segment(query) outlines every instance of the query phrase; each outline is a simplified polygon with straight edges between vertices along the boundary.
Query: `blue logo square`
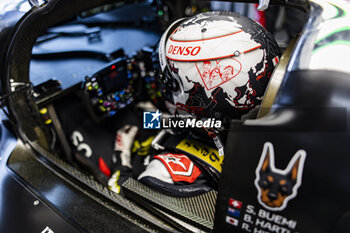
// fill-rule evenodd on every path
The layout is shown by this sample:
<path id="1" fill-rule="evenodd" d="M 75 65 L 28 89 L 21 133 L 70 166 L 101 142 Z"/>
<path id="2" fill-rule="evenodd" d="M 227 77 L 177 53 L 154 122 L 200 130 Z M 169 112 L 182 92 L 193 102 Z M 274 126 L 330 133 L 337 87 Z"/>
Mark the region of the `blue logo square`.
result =
<path id="1" fill-rule="evenodd" d="M 143 128 L 146 129 L 160 129 L 161 121 L 161 114 L 158 109 L 156 112 L 144 112 L 143 115 Z"/>

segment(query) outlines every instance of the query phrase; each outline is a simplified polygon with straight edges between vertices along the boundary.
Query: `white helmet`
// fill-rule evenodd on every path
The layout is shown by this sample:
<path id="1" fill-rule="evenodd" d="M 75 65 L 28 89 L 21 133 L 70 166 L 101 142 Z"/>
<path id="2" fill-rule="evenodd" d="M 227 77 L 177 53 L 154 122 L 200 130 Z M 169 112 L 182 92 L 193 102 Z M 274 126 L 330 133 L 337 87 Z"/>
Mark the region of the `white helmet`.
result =
<path id="1" fill-rule="evenodd" d="M 280 53 L 278 45 L 271 34 L 264 29 L 261 25 L 246 17 L 232 12 L 208 12 L 199 14 L 187 19 L 181 19 L 173 23 L 162 36 L 159 47 L 159 58 L 162 71 L 161 80 L 164 84 L 163 89 L 168 108 L 173 114 L 187 112 L 200 117 L 231 118 L 239 118 L 242 114 L 246 113 L 260 103 L 272 72 L 279 59 Z"/>

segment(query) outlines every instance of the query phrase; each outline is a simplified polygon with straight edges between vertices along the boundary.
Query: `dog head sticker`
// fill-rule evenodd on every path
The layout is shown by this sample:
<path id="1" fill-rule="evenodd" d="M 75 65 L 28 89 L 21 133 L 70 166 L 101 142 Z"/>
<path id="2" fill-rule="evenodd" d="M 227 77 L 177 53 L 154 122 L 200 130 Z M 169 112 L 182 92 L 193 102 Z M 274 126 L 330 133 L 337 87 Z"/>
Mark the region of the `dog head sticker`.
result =
<path id="1" fill-rule="evenodd" d="M 274 211 L 282 211 L 287 205 L 288 201 L 294 198 L 297 194 L 297 190 L 301 184 L 304 164 L 306 153 L 304 150 L 298 150 L 290 161 L 287 167 L 283 170 L 277 169 L 275 166 L 275 158 L 273 146 L 270 142 L 266 142 L 264 145 L 263 151 L 258 165 L 256 169 L 256 174 L 255 185 L 258 191 L 258 200 L 261 205 L 267 209 Z"/>

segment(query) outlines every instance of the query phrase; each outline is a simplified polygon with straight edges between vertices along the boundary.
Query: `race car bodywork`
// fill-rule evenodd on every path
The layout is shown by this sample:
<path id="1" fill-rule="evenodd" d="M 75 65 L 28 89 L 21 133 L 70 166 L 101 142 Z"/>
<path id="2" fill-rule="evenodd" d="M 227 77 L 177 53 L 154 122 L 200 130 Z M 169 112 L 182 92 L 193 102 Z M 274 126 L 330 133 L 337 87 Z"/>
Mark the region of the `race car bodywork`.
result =
<path id="1" fill-rule="evenodd" d="M 291 5 L 308 13 L 308 19 L 301 34 L 291 40 L 272 76 L 257 118 L 231 122 L 225 148 L 225 159 L 217 193 L 210 193 L 202 199 L 178 200 L 173 206 L 167 205 L 174 199 L 156 199 L 151 191 L 147 194 L 136 192 L 147 189 L 132 181 L 128 182 L 126 197 L 114 193 L 91 176 L 69 163 L 69 158 L 61 159 L 67 152 L 61 140 L 60 150 L 50 145 L 55 143 L 52 132 L 45 124 L 40 108 L 46 107 L 81 87 L 81 83 L 60 90 L 39 101 L 34 98 L 29 80 L 32 50 L 38 37 L 49 27 L 68 20 L 82 12 L 99 6 L 118 2 L 110 0 L 75 1 L 61 0 L 52 0 L 45 2 L 30 1 L 31 5 L 27 2 L 21 1 L 6 5 L 0 15 L 0 38 L 2 43 L 0 48 L 2 100 L 5 114 L 9 110 L 8 116 L 2 114 L 0 169 L 0 187 L 1 197 L 0 212 L 0 232 L 141 232 L 145 231 L 168 232 L 184 231 L 189 232 L 325 232 L 348 232 L 350 228 L 349 171 L 349 117 L 347 109 L 349 104 L 349 67 L 347 60 L 350 54 L 349 12 L 350 6 L 346 1 L 295 1 L 271 0 L 271 4 Z M 179 205 L 196 206 L 189 210 Z M 53 113 L 50 120 L 58 122 Z M 131 0 L 122 3 L 137 4 Z M 179 5 L 184 6 L 185 2 L 179 1 Z"/>

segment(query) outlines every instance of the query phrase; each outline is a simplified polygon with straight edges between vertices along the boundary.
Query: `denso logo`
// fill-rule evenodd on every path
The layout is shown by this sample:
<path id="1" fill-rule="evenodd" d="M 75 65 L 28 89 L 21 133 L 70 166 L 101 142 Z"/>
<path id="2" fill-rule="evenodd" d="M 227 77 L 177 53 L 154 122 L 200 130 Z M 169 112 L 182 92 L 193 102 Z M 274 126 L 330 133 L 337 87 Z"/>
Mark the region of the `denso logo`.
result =
<path id="1" fill-rule="evenodd" d="M 195 56 L 200 52 L 201 48 L 200 46 L 194 46 L 196 47 L 188 46 L 176 46 L 170 45 L 170 46 L 168 50 L 168 54 L 178 55 L 189 56 L 187 55 Z"/>

